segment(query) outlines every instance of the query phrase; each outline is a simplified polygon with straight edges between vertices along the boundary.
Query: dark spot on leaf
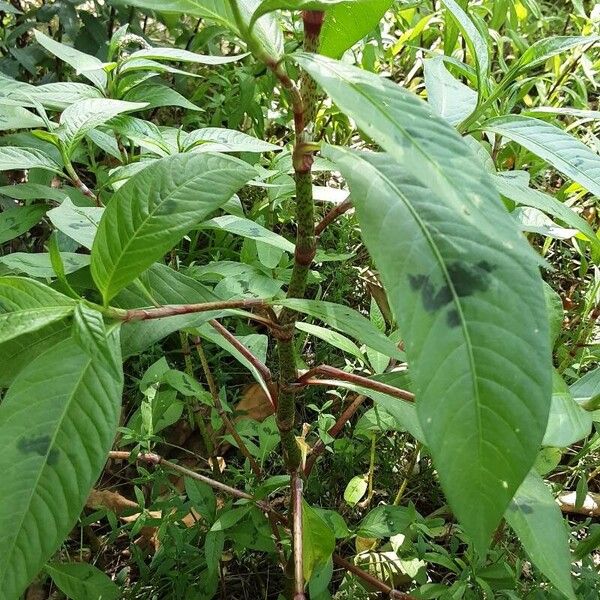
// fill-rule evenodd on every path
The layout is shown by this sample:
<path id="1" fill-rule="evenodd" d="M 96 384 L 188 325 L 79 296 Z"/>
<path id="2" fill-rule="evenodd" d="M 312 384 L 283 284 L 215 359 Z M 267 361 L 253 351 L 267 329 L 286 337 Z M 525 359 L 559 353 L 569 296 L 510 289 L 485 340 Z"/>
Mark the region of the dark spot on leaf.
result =
<path id="1" fill-rule="evenodd" d="M 22 437 L 18 440 L 17 445 L 18 450 L 26 454 L 30 454 L 34 453 L 42 456 L 47 455 L 47 463 L 50 465 L 54 465 L 58 461 L 59 455 L 59 451 L 54 448 L 50 449 L 51 441 L 51 437 L 48 435 L 38 435 L 40 436 L 26 437 Z"/>
<path id="2" fill-rule="evenodd" d="M 528 504 L 523 502 L 518 502 L 514 500 L 509 504 L 509 510 L 514 511 L 520 510 L 521 512 L 526 514 L 530 514 L 534 512 L 532 507 Z"/>
<path id="3" fill-rule="evenodd" d="M 456 309 L 452 309 L 448 312 L 447 317 L 447 321 L 448 325 L 452 328 L 458 327 L 460 324 L 460 317 L 458 312 Z"/>

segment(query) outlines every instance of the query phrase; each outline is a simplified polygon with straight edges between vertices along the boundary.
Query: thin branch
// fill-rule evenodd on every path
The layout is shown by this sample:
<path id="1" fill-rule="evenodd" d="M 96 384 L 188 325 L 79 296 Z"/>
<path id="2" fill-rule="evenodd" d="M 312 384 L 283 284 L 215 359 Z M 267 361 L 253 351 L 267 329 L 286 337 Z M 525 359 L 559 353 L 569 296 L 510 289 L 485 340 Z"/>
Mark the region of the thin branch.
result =
<path id="1" fill-rule="evenodd" d="M 383 393 L 402 400 L 410 402 L 414 402 L 415 397 L 413 393 L 389 385 L 378 381 L 354 374 L 345 372 L 340 369 L 326 365 L 321 365 L 308 371 L 298 378 L 296 384 L 301 387 L 308 385 L 317 385 L 338 386 L 340 380 L 354 384 L 374 391 Z M 337 380 L 325 379 L 318 379 L 314 377 L 320 375 L 333 377 Z"/>
<path id="2" fill-rule="evenodd" d="M 202 346 L 200 338 L 196 338 L 194 344 L 196 348 L 214 404 L 220 417 L 223 422 L 226 429 L 235 441 L 240 451 L 249 462 L 251 468 L 255 476 L 259 478 L 263 475 L 260 467 L 255 459 L 252 455 L 223 408 L 217 387 Z"/>
<path id="3" fill-rule="evenodd" d="M 272 382 L 272 376 L 269 368 L 221 324 L 214 319 L 209 321 L 210 325 L 223 337 L 237 349 L 257 370 L 268 385 Z"/>
<path id="4" fill-rule="evenodd" d="M 80 178 L 72 165 L 69 160 L 65 160 L 65 169 L 73 185 L 81 191 L 84 195 L 92 200 L 96 206 L 101 207 L 102 204 L 97 196 L 86 185 Z"/>
<path id="5" fill-rule="evenodd" d="M 367 398 L 367 396 L 358 394 L 354 399 L 352 403 L 346 409 L 327 433 L 333 438 L 336 438 L 340 433 L 346 424 L 352 417 Z M 307 459 L 304 470 L 305 477 L 308 477 L 318 457 L 324 452 L 326 445 L 320 438 L 313 447 Z"/>
<path id="6" fill-rule="evenodd" d="M 326 214 L 323 218 L 318 224 L 315 229 L 315 233 L 318 237 L 322 234 L 323 230 L 340 216 L 348 211 L 353 208 L 353 206 L 350 197 L 336 206 Z"/>
<path id="7" fill-rule="evenodd" d="M 293 600 L 305 600 L 304 587 L 303 554 L 302 504 L 303 488 L 303 480 L 299 475 L 297 470 L 292 473 L 291 486 L 291 492 L 292 496 L 291 500 L 293 527 L 292 525 L 293 547 L 294 575 L 294 593 Z"/>
<path id="8" fill-rule="evenodd" d="M 416 600 L 416 598 L 409 594 L 395 590 L 387 584 L 338 555 L 334 553 L 333 558 L 333 562 L 337 565 L 352 573 L 364 581 L 369 585 L 383 593 L 389 598 L 395 600 Z"/>
<path id="9" fill-rule="evenodd" d="M 110 308 L 105 311 L 108 316 L 126 322 L 164 318 L 179 315 L 196 313 L 227 309 L 239 309 L 256 307 L 265 305 L 265 301 L 261 299 L 241 299 L 233 300 L 219 301 L 195 304 L 173 305 L 168 305 L 155 308 L 125 310 Z"/>

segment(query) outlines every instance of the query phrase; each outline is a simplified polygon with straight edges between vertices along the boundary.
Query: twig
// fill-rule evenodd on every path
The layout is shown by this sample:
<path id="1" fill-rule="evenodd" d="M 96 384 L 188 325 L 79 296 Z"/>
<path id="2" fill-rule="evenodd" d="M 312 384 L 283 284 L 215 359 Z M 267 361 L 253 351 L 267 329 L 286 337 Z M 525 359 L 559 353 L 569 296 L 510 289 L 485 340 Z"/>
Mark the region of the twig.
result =
<path id="1" fill-rule="evenodd" d="M 348 382 L 374 391 L 383 393 L 402 400 L 410 402 L 414 402 L 415 397 L 413 393 L 365 377 L 343 371 L 334 367 L 326 365 L 321 365 L 308 371 L 298 378 L 296 384 L 301 387 L 308 385 L 320 385 L 335 386 L 339 384 L 339 380 Z M 322 375 L 335 377 L 338 381 L 327 379 L 318 379 L 313 377 Z"/>
<path id="2" fill-rule="evenodd" d="M 227 309 L 237 309 L 264 306 L 265 301 L 261 299 L 241 299 L 233 300 L 219 301 L 195 304 L 175 305 L 168 305 L 155 308 L 142 309 L 142 308 L 125 310 L 112 308 L 104 310 L 107 316 L 126 322 L 164 318 L 179 315 L 196 313 Z"/>
<path id="3" fill-rule="evenodd" d="M 237 349 L 257 370 L 267 385 L 269 385 L 272 381 L 272 376 L 269 368 L 221 324 L 214 319 L 209 321 L 210 325 L 223 337 Z"/>
<path id="4" fill-rule="evenodd" d="M 385 594 L 389 598 L 395 600 L 416 600 L 416 598 L 409 594 L 395 590 L 387 584 L 338 555 L 334 553 L 333 558 L 333 562 L 337 565 L 352 573 L 374 588 Z"/>
<path id="5" fill-rule="evenodd" d="M 302 511 L 303 481 L 297 471 L 292 472 L 291 489 L 292 496 L 291 500 L 292 514 L 293 557 L 294 565 L 294 600 L 305 600 L 304 587 L 303 556 L 303 544 Z"/>
<path id="6" fill-rule="evenodd" d="M 349 211 L 353 206 L 350 197 L 336 206 L 326 214 L 323 218 L 318 224 L 315 229 L 315 235 L 320 236 L 324 229 L 340 216 L 345 213 Z"/>
<path id="7" fill-rule="evenodd" d="M 259 478 L 263 475 L 260 467 L 252 455 L 231 421 L 225 412 L 221 402 L 218 390 L 207 360 L 201 344 L 200 338 L 196 338 L 194 344 L 203 369 L 212 398 L 218 413 L 226 429 L 234 439 L 239 449 L 248 461 L 255 476 Z"/>

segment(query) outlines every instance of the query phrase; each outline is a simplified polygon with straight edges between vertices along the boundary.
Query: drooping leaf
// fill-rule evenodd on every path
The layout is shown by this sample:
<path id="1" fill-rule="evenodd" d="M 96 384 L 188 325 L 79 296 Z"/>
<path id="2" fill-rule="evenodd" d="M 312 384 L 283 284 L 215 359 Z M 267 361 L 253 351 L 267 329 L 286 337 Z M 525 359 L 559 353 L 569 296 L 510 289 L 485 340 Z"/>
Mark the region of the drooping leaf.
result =
<path id="1" fill-rule="evenodd" d="M 190 16 L 209 19 L 227 28 L 240 35 L 229 0 L 130 0 L 130 5 L 166 13 L 186 14 Z M 281 30 L 272 15 L 265 15 L 253 25 L 253 33 L 270 56 L 277 60 L 283 53 L 283 36 Z M 247 27 L 252 15 L 263 0 L 237 0 L 241 15 Z"/>
<path id="2" fill-rule="evenodd" d="M 274 301 L 274 303 L 311 316 L 321 320 L 331 327 L 386 355 L 404 361 L 404 355 L 391 340 L 390 340 L 365 317 L 353 309 L 342 305 L 330 302 L 305 299 L 286 299 Z"/>
<path id="3" fill-rule="evenodd" d="M 118 600 L 120 593 L 118 586 L 102 571 L 89 563 L 51 563 L 46 565 L 45 570 L 51 577 L 55 585 L 72 600 Z"/>
<path id="4" fill-rule="evenodd" d="M 185 135 L 183 139 L 182 145 L 185 151 L 190 151 L 205 152 L 209 151 L 216 152 L 255 152 L 259 153 L 279 151 L 283 148 L 238 131 L 221 128 L 216 128 L 208 127 L 192 131 Z"/>
<path id="5" fill-rule="evenodd" d="M 329 526 L 317 511 L 310 506 L 307 502 L 303 500 L 302 505 L 302 525 L 303 547 L 303 562 L 304 578 L 307 582 L 311 579 L 313 571 L 323 566 L 330 560 L 335 548 L 335 537 L 333 529 Z"/>
<path id="6" fill-rule="evenodd" d="M 141 59 L 160 60 L 213 65 L 219 65 L 226 64 L 238 61 L 247 55 L 227 56 L 204 55 L 182 49 L 181 48 L 148 48 L 139 50 L 134 52 L 126 59 L 125 64 L 130 60 Z"/>
<path id="7" fill-rule="evenodd" d="M 12 146 L 4 146 L 0 148 L 0 171 L 19 170 L 21 169 L 26 170 L 34 168 L 38 168 L 58 173 L 62 173 L 62 166 L 60 165 L 49 156 L 37 148 L 32 148 Z"/>
<path id="8" fill-rule="evenodd" d="M 45 121 L 40 117 L 34 113 L 26 109 L 19 106 L 14 106 L 4 105 L 0 101 L 0 131 L 40 127 L 45 127 Z"/>
<path id="9" fill-rule="evenodd" d="M 535 471 L 531 471 L 520 486 L 505 512 L 505 517 L 511 527 L 517 534 L 525 550 L 536 567 L 568 598 L 574 600 L 575 596 L 571 581 L 571 560 L 568 541 L 568 533 L 559 508 L 552 494 L 542 479 Z"/>
<path id="10" fill-rule="evenodd" d="M 92 249 L 92 275 L 106 302 L 176 244 L 184 234 L 196 225 L 211 212 L 222 205 L 255 174 L 254 169 L 240 160 L 224 155 L 206 153 L 175 155 L 158 160 L 130 179 L 116 192 L 102 217 Z"/>
<path id="11" fill-rule="evenodd" d="M 519 181 L 514 172 L 508 171 L 492 176 L 493 183 L 498 191 L 504 196 L 516 203 L 535 208 L 560 219 L 570 226 L 582 232 L 595 248 L 600 251 L 600 240 L 588 222 L 567 206 L 549 194 L 534 189 Z"/>
<path id="12" fill-rule="evenodd" d="M 355 343 L 345 336 L 337 332 L 327 328 L 304 322 L 296 322 L 297 329 L 324 341 L 333 346 L 357 358 L 363 365 L 365 361 L 364 355 Z"/>
<path id="13" fill-rule="evenodd" d="M 472 114 L 477 105 L 477 93 L 454 77 L 446 68 L 442 57 L 424 60 L 424 73 L 428 102 L 436 113 L 453 125 L 457 125 Z"/>
<path id="14" fill-rule="evenodd" d="M 43 205 L 31 205 L 11 208 L 0 213 L 0 245 L 19 236 L 26 232 L 39 222 L 46 212 L 47 207 Z"/>
<path id="15" fill-rule="evenodd" d="M 393 4 L 393 0 L 372 0 L 355 2 L 350 0 L 331 8 L 327 11 L 320 36 L 321 41 L 319 50 L 321 54 L 335 58 L 341 57 L 346 51 L 376 28 L 383 16 Z"/>
<path id="16" fill-rule="evenodd" d="M 61 113 L 60 126 L 56 131 L 65 145 L 67 154 L 71 155 L 80 141 L 89 131 L 122 113 L 144 109 L 148 103 L 138 103 L 102 98 L 92 98 L 79 101 L 69 106 Z"/>
<path id="17" fill-rule="evenodd" d="M 583 439 L 592 431 L 592 415 L 576 403 L 566 383 L 558 373 L 554 372 L 552 401 L 547 428 L 542 442 L 544 446 L 552 447 L 565 448 Z"/>
<path id="18" fill-rule="evenodd" d="M 36 358 L 17 376 L 0 405 L 0 435 L 3 451 L 0 461 L 3 477 L 3 492 L 0 498 L 0 539 L 3 551 L 0 557 L 0 588 L 5 599 L 18 598 L 29 583 L 64 540 L 79 516 L 91 487 L 101 471 L 115 434 L 119 416 L 123 383 L 117 329 L 105 338 L 106 351 L 89 357 L 73 340 L 68 339 Z M 106 363 L 106 356 L 111 356 L 111 364 Z"/>
<path id="19" fill-rule="evenodd" d="M 516 115 L 505 116 L 488 120 L 481 126 L 484 130 L 498 134 L 521 145 L 541 158 L 568 177 L 580 184 L 595 195 L 600 197 L 600 156 L 594 152 L 583 143 L 558 127 L 535 118 Z"/>
<path id="20" fill-rule="evenodd" d="M 74 300 L 50 288 L 39 282 L 26 278 L 5 276 L 0 278 L 0 345 L 24 334 L 34 332 L 41 329 L 51 323 L 62 320 L 73 312 L 75 304 Z"/>
<path id="21" fill-rule="evenodd" d="M 103 91 L 106 87 L 107 81 L 107 76 L 103 69 L 103 63 L 95 57 L 82 52 L 71 47 L 56 41 L 38 30 L 34 30 L 35 40 L 48 51 L 74 68 L 77 74 L 82 74 Z"/>
<path id="22" fill-rule="evenodd" d="M 96 232 L 104 210 L 103 208 L 95 207 L 82 207 L 74 205 L 70 199 L 66 199 L 60 206 L 48 211 L 47 215 L 55 227 L 85 248 L 91 249 Z"/>
<path id="23" fill-rule="evenodd" d="M 144 102 L 147 109 L 151 109 L 166 106 L 175 106 L 196 111 L 202 110 L 198 106 L 191 102 L 181 94 L 174 89 L 165 85 L 150 82 L 138 85 L 129 90 L 123 97 L 125 101 L 136 103 Z"/>

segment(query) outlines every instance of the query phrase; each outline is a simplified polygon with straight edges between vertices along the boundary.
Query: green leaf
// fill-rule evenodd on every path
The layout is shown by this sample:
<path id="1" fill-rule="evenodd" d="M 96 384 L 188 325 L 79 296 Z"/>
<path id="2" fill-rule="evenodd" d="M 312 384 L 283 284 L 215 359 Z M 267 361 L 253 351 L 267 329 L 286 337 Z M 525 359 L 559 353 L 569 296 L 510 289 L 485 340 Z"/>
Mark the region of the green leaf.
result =
<path id="1" fill-rule="evenodd" d="M 496 188 L 502 195 L 518 204 L 535 208 L 560 219 L 570 226 L 582 232 L 595 248 L 600 252 L 600 239 L 586 220 L 582 218 L 573 210 L 549 194 L 531 188 L 526 185 L 516 176 L 513 170 L 492 175 L 492 179 Z"/>
<path id="2" fill-rule="evenodd" d="M 443 487 L 455 513 L 480 550 L 485 547 L 512 496 L 532 466 L 546 428 L 551 394 L 550 340 L 542 286 L 535 257 L 506 212 L 487 175 L 465 143 L 447 123 L 432 114 L 425 103 L 392 82 L 344 64 L 313 55 L 301 54 L 298 61 L 360 128 L 391 155 L 355 152 L 326 146 L 325 157 L 333 159 L 349 183 L 363 237 L 376 263 L 406 344 L 419 417 Z"/>
<path id="3" fill-rule="evenodd" d="M 381 505 L 369 512 L 363 519 L 359 525 L 357 532 L 358 537 L 378 539 L 389 537 L 402 533 L 412 524 L 416 516 L 414 509 L 399 506 L 387 505 L 389 506 Z"/>
<path id="4" fill-rule="evenodd" d="M 454 77 L 446 68 L 443 56 L 424 60 L 424 73 L 428 102 L 436 113 L 452 125 L 456 126 L 472 114 L 477 105 L 477 93 Z"/>
<path id="5" fill-rule="evenodd" d="M 521 145 L 547 162 L 568 177 L 580 184 L 595 195 L 600 197 L 600 156 L 593 151 L 584 144 L 558 127 L 535 118 L 516 115 L 494 118 L 484 123 L 481 127 L 486 131 L 498 134 Z"/>
<path id="6" fill-rule="evenodd" d="M 571 559 L 568 540 L 568 532 L 560 510 L 551 492 L 539 475 L 532 470 L 519 488 L 505 513 L 505 517 L 511 527 L 516 533 L 533 563 L 550 581 L 553 585 L 570 599 L 575 599 L 571 581 Z"/>
<path id="7" fill-rule="evenodd" d="M 61 205 L 47 212 L 47 215 L 56 229 L 57 229 L 86 248 L 91 249 L 104 209 L 97 207 L 82 207 L 74 205 L 70 199 L 65 199 Z"/>
<path id="8" fill-rule="evenodd" d="M 538 40 L 530 45 L 516 62 L 512 65 L 506 78 L 509 82 L 527 70 L 544 63 L 552 57 L 569 50 L 583 45 L 594 44 L 600 40 L 600 36 L 552 36 L 554 37 Z"/>
<path id="9" fill-rule="evenodd" d="M 368 2 L 356 2 L 351 0 L 330 8 L 327 12 L 321 33 L 321 44 L 319 48 L 319 53 L 339 59 L 345 52 L 377 27 L 383 16 L 393 4 L 395 0 L 372 0 Z"/>
<path id="10" fill-rule="evenodd" d="M 43 205 L 31 205 L 11 208 L 0 213 L 0 245 L 15 238 L 26 232 L 39 222 L 45 214 L 47 207 Z"/>
<path id="11" fill-rule="evenodd" d="M 273 301 L 273 303 L 313 317 L 321 320 L 331 327 L 386 355 L 404 361 L 404 355 L 391 340 L 390 340 L 365 317 L 353 309 L 342 305 L 330 302 L 304 299 L 285 299 Z"/>
<path id="12" fill-rule="evenodd" d="M 600 366 L 595 369 L 591 370 L 570 386 L 570 391 L 577 403 L 588 410 L 595 410 L 598 406 L 600 398 Z"/>
<path id="13" fill-rule="evenodd" d="M 146 48 L 132 53 L 124 62 L 125 66 L 130 60 L 141 59 L 160 60 L 212 65 L 222 65 L 238 61 L 248 55 L 226 56 L 222 56 L 204 55 L 177 48 Z"/>
<path id="14" fill-rule="evenodd" d="M 34 113 L 26 109 L 19 106 L 10 106 L 4 105 L 0 100 L 0 131 L 40 127 L 45 127 L 45 120 Z"/>
<path id="15" fill-rule="evenodd" d="M 186 152 L 192 151 L 201 152 L 250 152 L 259 153 L 280 151 L 283 148 L 238 131 L 222 128 L 208 127 L 192 131 L 185 135 L 183 139 L 182 146 Z"/>
<path id="16" fill-rule="evenodd" d="M 297 329 L 324 341 L 333 346 L 357 358 L 364 365 L 365 359 L 363 354 L 356 344 L 346 337 L 335 331 L 309 323 L 301 322 L 296 322 L 295 326 Z"/>
<path id="17" fill-rule="evenodd" d="M 177 91 L 163 84 L 149 83 L 143 83 L 129 90 L 122 98 L 126 101 L 136 103 L 145 103 L 145 109 L 151 109 L 166 106 L 175 106 L 200 112 L 201 108 L 194 104 Z"/>
<path id="18" fill-rule="evenodd" d="M 51 555 L 55 552 L 74 525 L 83 507 L 90 489 L 104 466 L 118 423 L 123 382 L 118 337 L 116 330 L 104 340 L 105 351 L 89 357 L 73 340 L 67 339 L 36 358 L 17 376 L 0 405 L 0 438 L 3 448 L 0 465 L 3 475 L 3 492 L 0 498 L 0 540 L 3 550 L 0 556 L 0 588 L 6 598 L 17 598 Z M 105 356 L 111 356 L 111 364 L 106 363 Z"/>
<path id="19" fill-rule="evenodd" d="M 60 126 L 56 131 L 64 143 L 68 156 L 72 154 L 81 140 L 89 131 L 122 113 L 147 108 L 147 103 L 138 103 L 102 98 L 93 98 L 79 101 L 67 107 L 62 113 L 60 119 Z"/>
<path id="20" fill-rule="evenodd" d="M 209 531 L 206 535 L 204 548 L 207 567 L 210 572 L 218 572 L 219 565 L 224 546 L 225 536 L 223 531 Z"/>
<path id="21" fill-rule="evenodd" d="M 56 276 L 49 253 L 38 253 L 17 252 L 0 257 L 0 262 L 12 272 L 23 273 L 31 277 L 42 279 L 53 278 Z M 60 255 L 64 265 L 65 274 L 69 274 L 88 266 L 90 263 L 90 256 L 86 255 L 67 252 L 62 252 Z"/>
<path id="22" fill-rule="evenodd" d="M 84 99 L 99 98 L 103 97 L 101 92 L 96 88 L 87 84 L 72 82 L 55 82 L 33 87 L 27 92 L 28 97 L 40 103 L 46 108 L 50 110 L 57 110 L 62 111 L 68 106 Z"/>
<path id="23" fill-rule="evenodd" d="M 51 563 L 45 566 L 45 570 L 51 577 L 55 585 L 67 596 L 73 600 L 118 600 L 121 595 L 119 588 L 107 575 L 92 565 L 85 563 Z"/>
<path id="24" fill-rule="evenodd" d="M 186 493 L 195 510 L 210 524 L 214 522 L 216 511 L 216 498 L 213 489 L 205 483 L 185 476 L 184 481 Z"/>
<path id="25" fill-rule="evenodd" d="M 330 560 L 335 548 L 335 538 L 334 531 L 320 515 L 317 511 L 310 506 L 304 499 L 302 502 L 302 526 L 303 548 L 303 563 L 304 577 L 305 581 L 309 581 L 314 571 L 325 565 Z"/>
<path id="26" fill-rule="evenodd" d="M 129 0 L 129 5 L 153 10 L 157 12 L 183 14 L 190 16 L 209 19 L 223 26 L 228 28 L 241 37 L 241 33 L 238 28 L 228 0 Z M 274 60 L 279 59 L 283 53 L 283 35 L 275 19 L 270 15 L 266 15 L 253 25 L 253 34 L 258 39 L 260 44 Z M 251 16 L 263 0 L 237 0 L 241 15 L 246 25 L 250 22 Z"/>
<path id="27" fill-rule="evenodd" d="M 481 101 L 481 95 L 486 95 L 489 89 L 489 85 L 488 78 L 490 66 L 490 61 L 488 43 L 467 13 L 455 0 L 441 0 L 456 22 L 462 33 L 475 64 L 478 80 L 478 94 Z"/>
<path id="28" fill-rule="evenodd" d="M 555 370 L 554 375 L 552 401 L 548 423 L 542 444 L 551 447 L 565 448 L 583 439 L 592 431 L 592 415 L 576 403 L 566 383 L 560 375 Z"/>
<path id="29" fill-rule="evenodd" d="M 224 509 L 214 523 L 209 531 L 212 532 L 220 532 L 228 529 L 232 527 L 242 519 L 249 511 L 252 507 L 252 504 L 248 504 L 237 507 Z"/>
<path id="30" fill-rule="evenodd" d="M 544 292 L 549 319 L 550 333 L 552 343 L 555 343 L 562 329 L 564 318 L 564 310 L 561 297 L 544 281 Z"/>
<path id="31" fill-rule="evenodd" d="M 82 74 L 100 89 L 105 90 L 107 82 L 107 76 L 103 69 L 103 63 L 95 57 L 84 53 L 71 47 L 56 41 L 39 31 L 34 30 L 35 40 L 48 51 L 74 68 L 77 74 Z"/>
<path id="32" fill-rule="evenodd" d="M 263 0 L 253 14 L 250 23 L 251 28 L 255 21 L 262 16 L 270 12 L 278 10 L 283 10 L 298 11 L 305 10 L 324 11 L 338 4 L 344 3 L 347 4 L 357 4 L 371 2 L 371 0 L 353 0 L 349 3 L 348 0 Z"/>
<path id="33" fill-rule="evenodd" d="M 57 173 L 62 173 L 62 166 L 56 162 L 49 156 L 36 148 L 9 146 L 0 147 L 0 171 L 21 170 L 26 170 L 34 168 L 38 168 L 51 171 Z"/>
<path id="34" fill-rule="evenodd" d="M 47 185 L 32 183 L 23 183 L 21 184 L 0 186 L 0 194 L 18 200 L 35 200 L 39 199 L 48 200 L 53 200 L 61 204 L 68 196 L 65 190 L 53 188 Z"/>
<path id="35" fill-rule="evenodd" d="M 574 560 L 580 560 L 593 552 L 596 548 L 600 546 L 600 524 L 595 523 L 590 526 L 589 535 L 578 544 L 573 554 Z"/>
<path id="36" fill-rule="evenodd" d="M 169 250 L 190 230 L 209 214 L 221 206 L 256 173 L 254 169 L 240 160 L 228 156 L 207 153 L 175 155 L 158 160 L 131 178 L 116 192 L 102 217 L 92 249 L 91 269 L 93 278 L 101 292 L 106 304 L 117 293 Z"/>
<path id="37" fill-rule="evenodd" d="M 367 491 L 368 483 L 366 476 L 354 476 L 348 483 L 344 491 L 344 500 L 351 506 L 356 505 L 363 497 Z"/>
<path id="38" fill-rule="evenodd" d="M 376 28 L 387 11 L 393 5 L 393 0 L 380 0 L 358 1 L 350 0 L 331 8 L 327 11 L 320 36 L 321 41 L 319 50 L 321 54 L 335 58 L 340 58 L 346 51 Z"/>
<path id="39" fill-rule="evenodd" d="M 72 299 L 34 280 L 24 278 L 4 276 L 0 278 L 0 345 L 19 336 L 37 331 L 49 324 L 63 319 L 73 312 L 76 303 Z"/>

